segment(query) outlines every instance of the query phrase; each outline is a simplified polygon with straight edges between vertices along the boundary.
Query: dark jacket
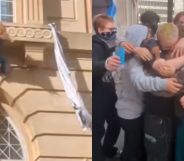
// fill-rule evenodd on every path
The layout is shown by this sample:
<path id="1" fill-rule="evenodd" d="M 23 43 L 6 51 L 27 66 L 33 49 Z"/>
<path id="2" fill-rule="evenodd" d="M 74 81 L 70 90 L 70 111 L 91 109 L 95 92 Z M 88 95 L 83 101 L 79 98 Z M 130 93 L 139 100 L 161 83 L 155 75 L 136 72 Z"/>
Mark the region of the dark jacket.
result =
<path id="1" fill-rule="evenodd" d="M 104 75 L 107 71 L 105 67 L 105 62 L 108 57 L 112 56 L 112 54 L 114 50 L 114 48 L 110 49 L 108 47 L 97 35 L 94 35 L 92 38 L 92 46 L 93 52 L 92 50 L 93 68 L 92 78 L 93 84 L 93 95 L 96 97 L 100 97 L 103 99 L 104 97 L 104 99 L 112 96 L 113 98 L 115 94 L 115 88 L 113 80 L 112 81 L 107 83 L 108 82 L 103 82 L 102 79 Z"/>

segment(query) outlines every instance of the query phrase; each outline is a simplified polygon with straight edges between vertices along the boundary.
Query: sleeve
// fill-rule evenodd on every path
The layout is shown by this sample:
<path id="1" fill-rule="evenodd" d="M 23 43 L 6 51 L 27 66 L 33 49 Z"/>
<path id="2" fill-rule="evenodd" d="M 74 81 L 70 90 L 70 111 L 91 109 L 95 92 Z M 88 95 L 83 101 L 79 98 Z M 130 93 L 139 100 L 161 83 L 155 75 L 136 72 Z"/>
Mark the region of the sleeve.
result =
<path id="1" fill-rule="evenodd" d="M 144 62 L 144 65 L 149 66 L 147 67 L 152 68 L 152 66 L 155 60 L 155 55 L 151 52 L 152 48 L 159 46 L 158 45 L 158 44 L 157 40 L 156 40 L 152 38 L 153 39 L 145 39 L 141 45 L 141 47 L 147 48 L 149 50 L 153 57 L 153 59 L 149 61 Z"/>
<path id="2" fill-rule="evenodd" d="M 146 75 L 144 71 L 142 62 L 138 59 L 138 58 L 134 57 L 129 60 L 128 66 L 130 74 L 130 78 L 133 83 L 134 86 L 139 90 L 145 92 L 153 92 L 162 91 L 166 91 L 166 79 L 163 79 L 159 77 L 155 77 Z"/>
<path id="3" fill-rule="evenodd" d="M 150 50 L 151 49 L 154 47 L 158 46 L 158 44 L 157 40 L 153 39 L 145 39 L 142 44 L 141 46 L 146 48 Z"/>
<path id="4" fill-rule="evenodd" d="M 92 54 L 92 61 L 93 75 L 94 79 L 96 77 L 102 77 L 107 70 L 105 68 L 105 62 L 104 49 L 102 45 L 100 44 L 99 44 L 96 43 L 91 46 L 93 47 Z"/>

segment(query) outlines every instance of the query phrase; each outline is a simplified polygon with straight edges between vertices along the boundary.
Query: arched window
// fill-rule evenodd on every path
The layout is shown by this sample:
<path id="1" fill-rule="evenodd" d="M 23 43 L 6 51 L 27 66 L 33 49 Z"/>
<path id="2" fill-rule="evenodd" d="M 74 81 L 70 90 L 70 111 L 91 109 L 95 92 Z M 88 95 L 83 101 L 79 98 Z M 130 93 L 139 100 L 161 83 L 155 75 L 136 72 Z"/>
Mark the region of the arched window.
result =
<path id="1" fill-rule="evenodd" d="M 21 139 L 17 133 L 17 132 L 13 125 L 11 120 L 10 119 L 7 115 L 0 111 L 0 161 L 24 161 L 24 157 L 23 150 L 21 143 Z"/>
<path id="2" fill-rule="evenodd" d="M 9 22 L 13 22 L 13 19 L 14 15 L 13 17 L 14 4 L 14 0 L 0 0 L 0 21 Z"/>

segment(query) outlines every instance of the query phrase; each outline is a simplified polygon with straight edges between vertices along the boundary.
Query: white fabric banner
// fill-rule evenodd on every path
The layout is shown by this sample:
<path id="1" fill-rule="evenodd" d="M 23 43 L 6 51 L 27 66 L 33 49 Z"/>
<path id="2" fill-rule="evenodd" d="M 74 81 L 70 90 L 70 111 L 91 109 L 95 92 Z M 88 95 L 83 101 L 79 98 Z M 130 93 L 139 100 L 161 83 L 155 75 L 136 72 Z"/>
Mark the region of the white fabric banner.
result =
<path id="1" fill-rule="evenodd" d="M 54 49 L 56 62 L 58 69 L 59 75 L 61 79 L 63 85 L 67 96 L 70 100 L 74 108 L 78 118 L 81 124 L 84 129 L 89 128 L 91 129 L 92 127 L 92 117 L 87 110 L 81 97 L 78 91 L 77 91 L 71 78 L 71 75 L 64 58 L 64 52 L 60 41 L 54 24 L 49 24 L 49 25 L 51 28 L 53 36 L 54 42 Z"/>

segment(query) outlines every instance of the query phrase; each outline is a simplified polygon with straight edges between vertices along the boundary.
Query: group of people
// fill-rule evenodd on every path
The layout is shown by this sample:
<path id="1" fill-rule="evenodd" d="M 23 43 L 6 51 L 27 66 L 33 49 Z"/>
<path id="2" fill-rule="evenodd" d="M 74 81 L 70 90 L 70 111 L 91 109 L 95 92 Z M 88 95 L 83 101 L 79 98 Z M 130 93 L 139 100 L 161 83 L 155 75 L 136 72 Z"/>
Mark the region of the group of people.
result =
<path id="1" fill-rule="evenodd" d="M 93 57 L 93 134 L 93 161 L 105 161 L 105 157 L 112 158 L 117 154 L 118 149 L 115 145 L 121 129 L 124 129 L 124 144 L 120 159 L 122 161 L 184 161 L 184 155 L 183 151 L 184 145 L 184 12 L 178 13 L 175 17 L 173 23 L 165 23 L 158 25 L 160 20 L 158 15 L 152 11 L 147 11 L 141 15 L 141 24 L 135 24 L 127 27 L 123 39 L 119 40 L 116 35 L 117 31 L 114 19 L 106 15 L 101 14 L 94 17 L 93 26 L 96 34 L 92 37 Z M 126 52 L 126 59 L 123 65 L 118 55 L 114 54 L 118 46 L 124 48 Z M 108 127 L 104 127 L 106 121 Z"/>

